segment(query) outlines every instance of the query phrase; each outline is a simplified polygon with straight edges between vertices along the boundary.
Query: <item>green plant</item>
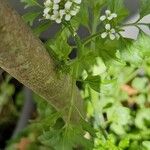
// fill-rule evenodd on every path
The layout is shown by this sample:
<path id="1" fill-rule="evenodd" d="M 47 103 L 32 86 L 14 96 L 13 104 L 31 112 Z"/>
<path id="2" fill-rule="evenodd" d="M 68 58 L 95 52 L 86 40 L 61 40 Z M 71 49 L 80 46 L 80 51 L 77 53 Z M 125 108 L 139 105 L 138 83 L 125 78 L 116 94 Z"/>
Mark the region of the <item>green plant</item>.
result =
<path id="1" fill-rule="evenodd" d="M 32 144 L 29 145 L 29 149 L 43 149 L 70 150 L 78 148 L 88 150 L 94 149 L 95 150 L 120 150 L 127 149 L 131 150 L 138 149 L 142 150 L 146 149 L 149 150 L 149 127 L 150 123 L 149 114 L 149 73 L 149 43 L 150 39 L 140 31 L 146 32 L 142 27 L 149 28 L 150 22 L 145 22 L 144 19 L 149 12 L 149 6 L 150 2 L 141 0 L 140 16 L 135 22 L 129 23 L 123 23 L 128 16 L 128 10 L 125 8 L 123 0 L 81 0 L 46 0 L 42 5 L 35 0 L 21 0 L 25 3 L 25 7 L 34 7 L 38 8 L 34 12 L 30 12 L 22 16 L 31 26 L 36 18 L 40 18 L 40 25 L 32 30 L 38 36 L 49 28 L 55 22 L 61 25 L 54 38 L 50 38 L 44 43 L 47 50 L 54 60 L 59 75 L 66 74 L 71 77 L 71 95 L 70 104 L 68 104 L 69 109 L 66 120 L 64 122 L 59 118 L 63 117 L 63 111 L 65 108 L 60 112 L 56 112 L 45 103 L 39 104 L 40 100 L 37 101 L 39 112 L 39 116 L 24 132 L 21 136 L 25 136 L 29 138 Z M 74 91 L 77 81 L 82 87 L 80 91 L 86 104 L 87 114 L 85 118 L 74 104 L 74 99 L 77 95 Z M 136 41 L 125 35 L 125 31 L 131 27 L 135 29 L 138 36 Z M 75 109 L 82 120 L 74 125 L 71 121 L 71 115 Z M 88 32 L 89 36 L 82 39 L 77 32 L 82 25 Z M 76 56 L 73 60 L 68 56 L 74 48 L 76 51 Z M 68 42 L 68 38 L 72 38 L 74 45 Z"/>

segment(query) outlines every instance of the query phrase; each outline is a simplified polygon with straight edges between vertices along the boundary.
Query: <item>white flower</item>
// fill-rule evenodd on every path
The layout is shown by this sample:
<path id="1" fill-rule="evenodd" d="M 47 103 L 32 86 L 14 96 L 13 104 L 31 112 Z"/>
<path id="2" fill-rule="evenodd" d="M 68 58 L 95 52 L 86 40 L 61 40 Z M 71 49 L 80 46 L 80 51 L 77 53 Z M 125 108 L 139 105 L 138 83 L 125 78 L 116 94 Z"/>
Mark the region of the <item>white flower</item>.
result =
<path id="1" fill-rule="evenodd" d="M 43 12 L 44 12 L 45 16 L 46 15 L 49 13 L 50 9 L 51 8 L 46 7 Z"/>
<path id="2" fill-rule="evenodd" d="M 105 13 L 105 15 L 102 15 L 100 18 L 101 21 L 103 21 L 107 19 L 108 20 L 112 20 L 112 19 L 117 17 L 117 14 L 115 13 L 111 13 L 111 11 L 110 10 L 106 10 Z"/>
<path id="3" fill-rule="evenodd" d="M 58 10 L 59 9 L 59 5 L 54 1 L 50 0 L 48 0 L 44 2 L 45 8 L 49 8 L 50 10 L 55 9 L 53 10 Z M 57 0 L 57 1 L 58 1 L 59 0 Z"/>
<path id="4" fill-rule="evenodd" d="M 70 9 L 72 5 L 72 2 L 68 1 L 65 3 L 65 9 Z"/>
<path id="5" fill-rule="evenodd" d="M 53 11 L 53 15 L 51 16 L 51 20 L 55 20 L 57 22 L 55 23 L 59 23 L 58 24 L 62 22 L 62 18 L 64 13 L 62 12 L 64 11 L 59 10 L 61 11 Z"/>
<path id="6" fill-rule="evenodd" d="M 72 16 L 75 16 L 79 11 L 80 7 L 72 4 L 72 2 L 68 1 L 65 3 L 65 10 L 64 8 L 65 14 L 65 20 L 68 21 L 70 20 Z"/>
<path id="7" fill-rule="evenodd" d="M 117 39 L 121 38 L 120 37 L 120 35 L 116 32 L 114 28 L 113 27 L 112 29 L 110 24 L 106 24 L 105 27 L 106 31 L 101 34 L 101 36 L 103 39 L 107 37 L 108 35 L 110 39 L 113 40 L 116 38 Z"/>
<path id="8" fill-rule="evenodd" d="M 51 0 L 47 0 L 44 2 L 44 6 L 47 7 L 48 7 L 52 5 L 52 1 Z"/>
<path id="9" fill-rule="evenodd" d="M 56 23 L 61 23 L 62 21 L 63 20 L 70 21 L 70 19 L 78 13 L 80 8 L 79 4 L 80 4 L 82 0 L 46 0 L 44 3 L 45 9 L 44 7 L 43 16 L 46 19 L 48 19 L 56 21 Z"/>

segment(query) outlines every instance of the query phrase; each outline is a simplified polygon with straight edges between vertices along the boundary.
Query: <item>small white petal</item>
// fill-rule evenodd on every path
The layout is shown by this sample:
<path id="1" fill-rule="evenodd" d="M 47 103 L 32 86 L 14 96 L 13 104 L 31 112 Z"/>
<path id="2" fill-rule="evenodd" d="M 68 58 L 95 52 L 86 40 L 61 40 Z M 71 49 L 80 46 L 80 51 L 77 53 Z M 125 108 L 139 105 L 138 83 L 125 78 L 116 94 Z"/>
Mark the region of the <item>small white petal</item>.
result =
<path id="1" fill-rule="evenodd" d="M 72 2 L 68 1 L 65 3 L 65 9 L 70 9 L 71 5 L 72 7 Z"/>
<path id="2" fill-rule="evenodd" d="M 116 13 L 112 13 L 111 15 L 114 19 L 115 17 L 116 19 L 117 15 Z"/>
<path id="3" fill-rule="evenodd" d="M 117 32 L 115 35 L 117 39 L 118 41 L 120 37 L 120 36 Z"/>
<path id="4" fill-rule="evenodd" d="M 81 2 L 81 0 L 74 0 L 75 3 L 80 4 Z"/>
<path id="5" fill-rule="evenodd" d="M 44 3 L 45 6 L 48 7 L 52 4 L 52 1 L 50 0 L 46 0 Z"/>
<path id="6" fill-rule="evenodd" d="M 68 15 L 65 15 L 65 20 L 68 21 L 71 19 L 71 15 L 70 14 L 66 14 Z"/>
<path id="7" fill-rule="evenodd" d="M 116 33 L 115 29 L 113 27 L 110 31 L 110 33 L 114 33 L 112 34 Z"/>
<path id="8" fill-rule="evenodd" d="M 73 10 L 71 10 L 70 13 L 73 17 L 74 16 L 77 14 L 77 11 Z"/>
<path id="9" fill-rule="evenodd" d="M 110 10 L 106 10 L 105 13 L 106 15 L 110 15 L 111 13 L 111 11 Z"/>
<path id="10" fill-rule="evenodd" d="M 53 13 L 56 17 L 57 16 L 59 12 L 56 10 L 54 10 Z"/>
<path id="11" fill-rule="evenodd" d="M 115 35 L 110 33 L 109 36 L 111 40 L 114 40 L 116 38 Z"/>
<path id="12" fill-rule="evenodd" d="M 112 16 L 108 16 L 107 18 L 108 20 L 112 20 L 114 18 Z"/>
<path id="13" fill-rule="evenodd" d="M 100 20 L 103 21 L 106 19 L 106 16 L 104 15 L 100 17 Z"/>
<path id="14" fill-rule="evenodd" d="M 46 7 L 48 8 L 45 8 L 43 12 L 44 14 L 48 14 L 50 10 L 50 8 Z"/>
<path id="15" fill-rule="evenodd" d="M 101 36 L 103 39 L 107 37 L 108 33 L 107 32 L 103 32 L 101 35 Z"/>
<path id="16" fill-rule="evenodd" d="M 58 4 L 60 1 L 61 0 L 54 0 L 54 3 Z"/>
<path id="17" fill-rule="evenodd" d="M 106 30 L 110 30 L 111 28 L 110 24 L 106 24 L 105 27 Z"/>
<path id="18" fill-rule="evenodd" d="M 53 7 L 54 10 L 58 10 L 59 9 L 59 5 L 58 4 L 54 4 Z"/>
<path id="19" fill-rule="evenodd" d="M 58 24 L 61 23 L 61 19 L 59 18 L 55 20 L 57 24 L 58 22 Z"/>
<path id="20" fill-rule="evenodd" d="M 62 16 L 66 13 L 65 12 L 64 10 L 60 10 L 59 12 L 61 17 Z"/>

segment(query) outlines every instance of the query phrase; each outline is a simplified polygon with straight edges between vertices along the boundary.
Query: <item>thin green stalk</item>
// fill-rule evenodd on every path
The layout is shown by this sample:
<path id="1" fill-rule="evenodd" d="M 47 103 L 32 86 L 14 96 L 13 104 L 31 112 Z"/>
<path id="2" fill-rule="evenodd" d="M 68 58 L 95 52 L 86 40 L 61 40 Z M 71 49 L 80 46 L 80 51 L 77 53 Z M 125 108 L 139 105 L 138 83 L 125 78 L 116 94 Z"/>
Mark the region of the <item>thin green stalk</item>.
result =
<path id="1" fill-rule="evenodd" d="M 74 94 L 76 82 L 76 78 L 78 71 L 78 66 L 75 68 L 73 68 L 72 75 L 71 91 L 71 97 L 70 106 L 68 114 L 67 122 L 66 125 L 69 126 L 70 121 L 73 109 L 74 104 L 74 100 L 75 92 Z M 78 49 L 77 58 L 79 57 L 82 46 L 82 44 L 79 37 L 70 23 L 66 22 L 62 23 L 64 24 L 64 26 L 68 28 L 70 32 L 73 36 L 76 43 L 76 48 Z M 74 77 L 73 75 L 75 75 L 75 79 Z"/>
<path id="2" fill-rule="evenodd" d="M 71 97 L 70 106 L 68 114 L 67 125 L 69 125 L 72 113 L 74 102 L 74 98 L 75 92 L 74 94 L 75 88 L 75 84 L 76 82 L 74 78 L 72 76 L 72 81 L 71 85 L 72 83 L 71 88 Z"/>
<path id="3" fill-rule="evenodd" d="M 96 33 L 97 25 L 97 19 L 93 13 L 93 22 L 91 31 L 91 35 L 95 34 Z M 91 39 L 91 50 L 94 49 L 95 51 L 95 37 L 93 41 Z"/>
<path id="4" fill-rule="evenodd" d="M 77 58 L 80 58 L 82 51 L 83 45 L 80 38 L 72 26 L 71 23 L 65 22 L 64 21 L 64 25 L 67 26 L 70 32 L 73 36 L 76 44 L 77 52 Z"/>
<path id="5" fill-rule="evenodd" d="M 38 3 L 38 2 L 34 0 L 34 3 L 38 6 L 43 9 L 44 7 Z"/>
<path id="6" fill-rule="evenodd" d="M 95 38 L 99 37 L 101 32 L 98 32 L 96 33 L 92 35 L 91 35 L 85 39 L 82 43 L 84 46 L 91 42 L 91 40 L 95 39 Z"/>

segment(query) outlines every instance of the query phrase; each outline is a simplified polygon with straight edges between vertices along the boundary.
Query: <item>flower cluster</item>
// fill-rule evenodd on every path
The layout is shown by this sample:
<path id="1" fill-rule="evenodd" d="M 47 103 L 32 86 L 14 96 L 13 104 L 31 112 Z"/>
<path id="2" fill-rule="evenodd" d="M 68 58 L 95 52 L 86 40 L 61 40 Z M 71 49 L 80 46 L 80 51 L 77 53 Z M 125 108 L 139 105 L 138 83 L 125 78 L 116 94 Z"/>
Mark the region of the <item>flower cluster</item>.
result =
<path id="1" fill-rule="evenodd" d="M 117 14 L 115 13 L 111 13 L 111 11 L 110 10 L 106 10 L 105 13 L 105 15 L 102 15 L 100 18 L 101 21 L 107 20 L 106 19 L 110 21 L 111 20 L 117 17 Z"/>
<path id="2" fill-rule="evenodd" d="M 105 26 L 105 30 L 107 30 L 101 34 L 102 39 L 103 38 L 106 38 L 108 35 L 111 40 L 118 39 L 120 38 L 119 32 L 118 34 L 115 29 L 110 27 L 112 26 L 110 24 L 106 24 Z"/>
<path id="3" fill-rule="evenodd" d="M 116 28 L 111 27 L 111 20 L 115 19 L 116 17 L 117 19 L 117 14 L 115 13 L 111 13 L 111 11 L 110 10 L 106 10 L 105 13 L 105 15 L 102 15 L 100 18 L 100 20 L 105 22 L 105 33 L 104 31 L 101 35 L 102 38 L 106 38 L 108 35 L 111 40 L 117 39 L 121 38 L 120 37 L 119 33 L 114 29 Z"/>
<path id="4" fill-rule="evenodd" d="M 55 23 L 60 23 L 63 21 L 61 20 L 70 21 L 70 19 L 78 13 L 80 8 L 81 0 L 46 0 L 44 3 L 45 8 L 43 14 L 44 12 L 43 16 L 45 19 L 49 19 L 55 21 L 57 22 Z"/>

